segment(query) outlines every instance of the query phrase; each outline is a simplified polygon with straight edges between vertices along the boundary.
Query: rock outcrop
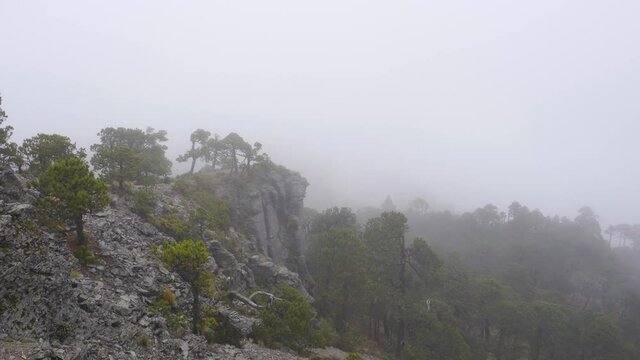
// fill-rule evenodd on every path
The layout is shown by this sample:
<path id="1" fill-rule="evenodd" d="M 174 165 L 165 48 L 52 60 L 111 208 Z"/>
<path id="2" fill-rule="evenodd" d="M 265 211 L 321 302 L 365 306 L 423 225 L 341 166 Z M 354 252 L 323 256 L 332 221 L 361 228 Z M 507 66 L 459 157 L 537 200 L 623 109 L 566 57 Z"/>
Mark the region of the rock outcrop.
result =
<path id="1" fill-rule="evenodd" d="M 86 218 L 86 229 L 91 235 L 89 245 L 98 259 L 95 265 L 82 266 L 72 253 L 73 245 L 70 238 L 39 225 L 33 204 L 38 194 L 27 188 L 27 183 L 8 168 L 0 171 L 0 359 L 7 359 L 196 359 L 296 359 L 300 357 L 279 351 L 266 349 L 247 341 L 241 349 L 229 345 L 207 344 L 203 337 L 188 334 L 182 337 L 175 337 L 169 333 L 167 323 L 163 317 L 150 311 L 150 305 L 166 288 L 170 288 L 176 297 L 178 307 L 188 312 L 190 299 L 189 288 L 178 275 L 164 268 L 152 252 L 152 247 L 170 239 L 140 217 L 130 212 L 122 199 L 114 199 L 115 206 Z M 217 241 L 208 239 L 208 245 L 214 255 L 208 267 L 219 277 L 232 277 L 233 287 L 241 289 L 254 287 L 256 282 L 263 280 L 289 284 L 303 290 L 299 278 L 293 273 L 265 258 L 247 263 L 237 258 Z M 274 187 L 282 186 L 283 197 L 271 205 L 279 214 L 278 220 L 296 217 L 293 190 L 283 183 Z M 243 336 L 247 336 L 256 320 L 220 305 L 219 311 Z M 281 237 L 291 235 L 279 225 Z M 255 279 L 255 271 L 260 271 L 260 280 Z"/>
<path id="2" fill-rule="evenodd" d="M 304 232 L 301 225 L 302 213 L 304 206 L 303 202 L 308 184 L 305 178 L 299 174 L 282 167 L 274 166 L 266 166 L 259 169 L 244 181 L 243 187 L 239 189 L 236 184 L 227 184 L 216 188 L 217 195 L 228 200 L 235 209 L 244 217 L 255 247 L 259 252 L 280 264 L 285 264 L 293 270 L 302 273 L 306 273 L 306 266 L 300 250 L 304 240 Z"/>

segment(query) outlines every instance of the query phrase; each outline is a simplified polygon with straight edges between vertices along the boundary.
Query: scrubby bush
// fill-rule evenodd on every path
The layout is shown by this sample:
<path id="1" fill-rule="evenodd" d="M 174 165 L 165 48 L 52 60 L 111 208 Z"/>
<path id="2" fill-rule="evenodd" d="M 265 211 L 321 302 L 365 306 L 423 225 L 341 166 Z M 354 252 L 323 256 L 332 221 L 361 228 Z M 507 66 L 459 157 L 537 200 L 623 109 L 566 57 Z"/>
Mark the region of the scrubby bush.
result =
<path id="1" fill-rule="evenodd" d="M 360 355 L 358 353 L 352 352 L 351 354 L 350 352 L 345 360 L 364 360 L 364 358 Z"/>
<path id="2" fill-rule="evenodd" d="M 165 316 L 166 323 L 170 334 L 176 337 L 181 337 L 187 332 L 188 328 L 188 320 L 185 314 L 181 312 L 169 314 Z"/>
<path id="3" fill-rule="evenodd" d="M 214 290 L 213 275 L 206 269 L 206 265 L 211 256 L 204 242 L 200 240 L 190 240 L 190 239 L 174 243 L 166 242 L 156 251 L 160 259 L 166 267 L 175 271 L 190 285 L 190 289 L 193 296 L 192 307 L 192 329 L 195 334 L 199 334 L 202 320 L 200 305 L 200 294 L 206 294 L 213 295 Z"/>
<path id="4" fill-rule="evenodd" d="M 143 334 L 139 336 L 138 341 L 139 344 L 144 347 L 148 347 L 150 343 L 151 339 L 149 335 L 147 334 Z"/>
<path id="5" fill-rule="evenodd" d="M 254 337 L 268 346 L 275 347 L 279 345 L 285 346 L 299 352 L 304 350 L 311 346 L 315 346 L 319 342 L 318 333 L 311 327 L 311 321 L 315 314 L 314 310 L 306 299 L 294 289 L 288 286 L 283 286 L 278 289 L 276 295 L 283 300 L 274 300 L 268 305 L 259 310 L 259 316 L 261 323 L 254 331 Z"/>
<path id="6" fill-rule="evenodd" d="M 182 240 L 188 238 L 190 231 L 190 225 L 176 214 L 172 214 L 167 216 L 159 217 L 154 221 L 157 228 L 168 235 L 171 236 L 177 240 Z"/>
<path id="7" fill-rule="evenodd" d="M 218 230 L 227 231 L 231 225 L 231 215 L 229 205 L 223 200 L 214 195 L 213 192 L 218 184 L 218 179 L 208 174 L 195 174 L 188 177 L 179 177 L 174 183 L 174 189 L 189 199 L 196 203 L 196 209 L 192 215 L 193 222 L 210 230 Z"/>
<path id="8" fill-rule="evenodd" d="M 68 338 L 72 335 L 74 331 L 74 327 L 70 324 L 66 322 L 56 322 L 51 329 L 51 337 L 58 340 L 58 341 L 62 342 Z"/>
<path id="9" fill-rule="evenodd" d="M 97 262 L 97 258 L 95 256 L 91 251 L 87 245 L 79 245 L 74 252 L 74 256 L 79 260 L 80 264 L 85 266 L 91 264 L 93 264 Z"/>
<path id="10" fill-rule="evenodd" d="M 165 318 L 168 330 L 172 335 L 180 337 L 188 330 L 188 321 L 185 314 L 177 309 L 175 295 L 171 289 L 167 287 L 163 290 L 162 294 L 156 297 L 151 303 L 148 309 L 150 313 L 160 313 Z"/>
<path id="11" fill-rule="evenodd" d="M 164 289 L 162 294 L 153 300 L 149 308 L 149 312 L 155 313 L 159 312 L 165 315 L 169 314 L 176 306 L 176 302 L 175 295 L 171 289 L 167 287 Z"/>
<path id="12" fill-rule="evenodd" d="M 237 347 L 241 346 L 242 335 L 237 328 L 232 325 L 227 317 L 223 316 L 215 307 L 207 307 L 203 309 L 203 319 L 201 327 L 202 333 L 209 343 L 231 344 Z"/>
<path id="13" fill-rule="evenodd" d="M 132 205 L 132 211 L 137 214 L 145 218 L 152 214 L 154 209 L 156 205 L 156 200 L 152 192 L 144 190 L 133 192 Z"/>

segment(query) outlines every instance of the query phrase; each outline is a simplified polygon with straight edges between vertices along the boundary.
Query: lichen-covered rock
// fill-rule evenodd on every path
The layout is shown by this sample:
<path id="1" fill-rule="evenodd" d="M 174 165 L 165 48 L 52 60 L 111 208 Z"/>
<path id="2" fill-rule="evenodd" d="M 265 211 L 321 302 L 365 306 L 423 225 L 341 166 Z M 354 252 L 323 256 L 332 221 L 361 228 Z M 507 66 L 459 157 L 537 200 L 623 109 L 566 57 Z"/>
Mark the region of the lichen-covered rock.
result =
<path id="1" fill-rule="evenodd" d="M 246 217 L 248 229 L 253 237 L 255 247 L 261 253 L 271 258 L 275 263 L 296 263 L 300 248 L 304 239 L 304 234 L 301 224 L 302 213 L 304 206 L 303 202 L 308 184 L 307 180 L 299 174 L 281 167 L 273 166 L 265 166 L 256 171 L 252 176 L 242 179 L 243 186 L 239 189 L 236 183 L 230 182 L 223 184 L 216 189 L 216 194 L 228 200 L 234 208 Z"/>
<path id="2" fill-rule="evenodd" d="M 189 287 L 177 274 L 165 268 L 152 252 L 153 247 L 171 239 L 128 209 L 126 201 L 115 195 L 112 207 L 85 218 L 90 247 L 98 259 L 97 263 L 82 267 L 72 252 L 72 239 L 38 224 L 33 205 L 37 193 L 26 188 L 26 181 L 3 168 L 0 172 L 0 264 L 0 359 L 155 359 L 299 359 L 294 355 L 264 348 L 249 342 L 241 349 L 229 345 L 207 344 L 204 337 L 188 333 L 179 339 L 171 335 L 165 318 L 150 311 L 150 305 L 169 287 L 175 295 L 178 309 L 189 314 L 191 298 Z M 207 266 L 220 277 L 229 277 L 232 290 L 255 288 L 254 276 L 259 275 L 260 281 L 276 285 L 286 283 L 306 294 L 299 277 L 294 273 L 262 256 L 241 255 L 238 259 L 216 240 L 206 240 L 214 256 Z M 220 305 L 219 310 L 242 336 L 247 336 L 257 320 Z M 182 201 L 177 194 L 173 199 L 166 185 L 163 189 L 166 203 Z M 291 204 L 279 221 L 296 216 Z M 215 302 L 203 298 L 203 305 L 210 306 Z"/>
<path id="3" fill-rule="evenodd" d="M 0 167 L 0 199 L 6 201 L 15 201 L 19 200 L 25 196 L 25 191 L 27 182 L 24 178 L 17 174 L 13 172 L 10 167 Z"/>
<path id="4" fill-rule="evenodd" d="M 235 291 L 240 291 L 254 288 L 256 285 L 253 273 L 246 264 L 239 262 L 234 255 L 222 246 L 219 241 L 213 240 L 207 240 L 206 243 L 216 263 L 219 267 L 219 272 L 222 275 L 228 289 Z"/>
<path id="5" fill-rule="evenodd" d="M 256 279 L 256 283 L 270 289 L 283 285 L 287 285 L 297 290 L 310 301 L 314 300 L 307 291 L 298 274 L 291 271 L 285 267 L 274 263 L 264 256 L 258 255 L 254 255 L 249 260 L 249 266 L 252 270 Z"/>

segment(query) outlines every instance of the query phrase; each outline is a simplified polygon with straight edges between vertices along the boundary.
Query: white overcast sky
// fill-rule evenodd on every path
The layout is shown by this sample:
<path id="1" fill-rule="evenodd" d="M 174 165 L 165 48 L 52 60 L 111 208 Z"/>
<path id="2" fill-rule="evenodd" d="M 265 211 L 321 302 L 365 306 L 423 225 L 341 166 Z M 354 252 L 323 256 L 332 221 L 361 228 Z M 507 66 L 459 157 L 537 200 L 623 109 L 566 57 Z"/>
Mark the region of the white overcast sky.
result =
<path id="1" fill-rule="evenodd" d="M 85 148 L 97 140 L 96 133 L 105 126 L 152 127 L 169 131 L 171 159 L 187 146 L 189 133 L 200 126 L 223 135 L 234 130 L 251 142 L 260 140 L 275 161 L 302 173 L 310 182 L 307 204 L 316 207 L 378 205 L 389 193 L 399 204 L 417 195 L 462 212 L 491 202 L 504 209 L 513 199 L 545 213 L 574 217 L 578 208 L 590 204 L 605 222 L 640 222 L 640 23 L 640 1 L 436 1 L 238 1 L 38 1 L 0 0 L 0 93 L 17 141 L 40 132 L 66 134 Z"/>

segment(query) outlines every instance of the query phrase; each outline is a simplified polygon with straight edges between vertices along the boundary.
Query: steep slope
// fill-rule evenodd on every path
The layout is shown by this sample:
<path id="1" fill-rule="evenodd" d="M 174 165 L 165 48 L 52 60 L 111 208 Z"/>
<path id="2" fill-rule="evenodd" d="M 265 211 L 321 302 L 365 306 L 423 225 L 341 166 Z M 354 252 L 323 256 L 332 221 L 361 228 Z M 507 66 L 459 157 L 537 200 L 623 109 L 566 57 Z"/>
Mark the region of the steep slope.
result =
<path id="1" fill-rule="evenodd" d="M 240 236 L 238 243 L 241 247 L 240 261 L 250 267 L 256 275 L 257 285 L 270 287 L 281 282 L 289 284 L 311 299 L 303 284 L 308 273 L 305 259 L 301 250 L 305 240 L 305 233 L 302 223 L 303 202 L 308 184 L 305 178 L 298 173 L 272 164 L 259 164 L 247 173 L 238 175 L 217 171 L 205 170 L 193 176 L 187 176 L 180 179 L 178 187 L 181 193 L 196 197 L 199 192 L 203 191 L 214 194 L 228 203 L 231 209 L 234 227 Z M 163 201 L 159 208 L 186 213 L 185 208 L 193 204 L 188 199 L 177 197 L 175 191 L 166 186 L 158 186 L 156 190 L 156 197 Z"/>
<path id="2" fill-rule="evenodd" d="M 180 308 L 189 309 L 189 288 L 176 274 L 166 270 L 153 255 L 152 247 L 170 238 L 128 210 L 124 201 L 116 197 L 112 207 L 101 213 L 86 217 L 87 229 L 91 234 L 91 247 L 98 259 L 98 264 L 83 267 L 72 253 L 69 238 L 40 226 L 33 205 L 38 193 L 26 189 L 26 181 L 6 168 L 0 171 L 0 256 L 0 359 L 25 355 L 35 359 L 53 358 L 71 359 L 293 359 L 298 357 L 286 353 L 262 348 L 249 342 L 242 348 L 235 348 L 229 345 L 207 344 L 202 336 L 186 335 L 181 338 L 170 335 L 165 318 L 149 311 L 150 304 L 166 288 L 172 289 Z M 208 265 L 210 270 L 221 276 L 227 271 L 251 271 L 212 239 L 208 245 L 216 256 Z M 239 328 L 248 320 L 227 309 L 227 313 Z M 269 263 L 267 258 L 257 263 Z"/>

